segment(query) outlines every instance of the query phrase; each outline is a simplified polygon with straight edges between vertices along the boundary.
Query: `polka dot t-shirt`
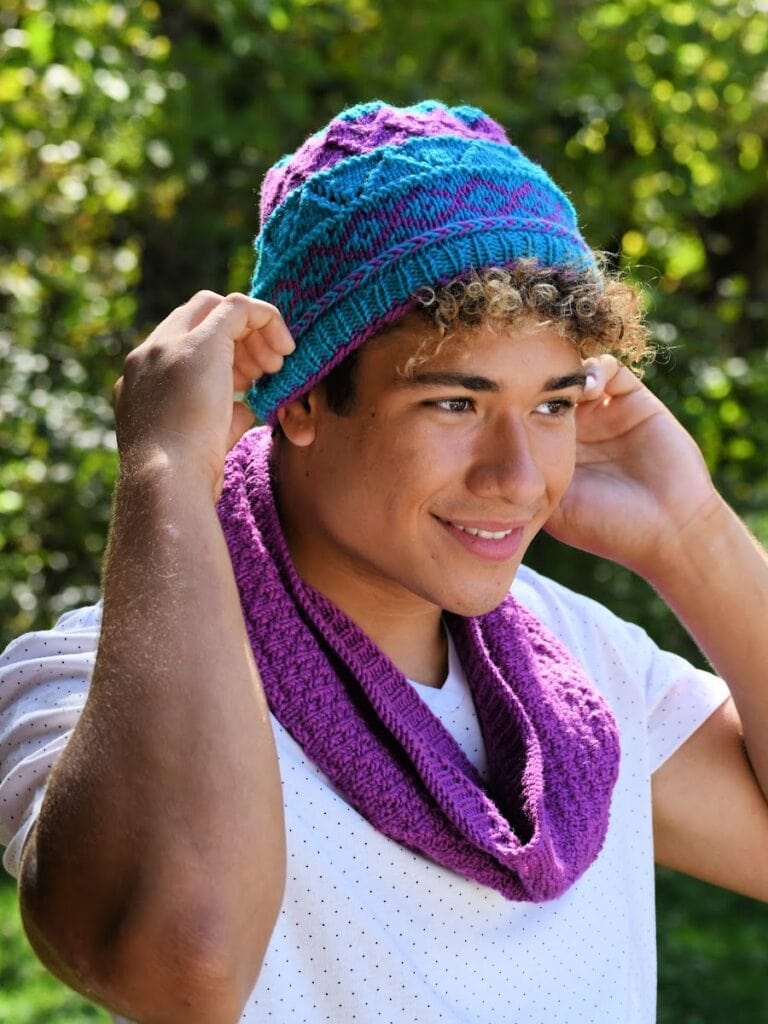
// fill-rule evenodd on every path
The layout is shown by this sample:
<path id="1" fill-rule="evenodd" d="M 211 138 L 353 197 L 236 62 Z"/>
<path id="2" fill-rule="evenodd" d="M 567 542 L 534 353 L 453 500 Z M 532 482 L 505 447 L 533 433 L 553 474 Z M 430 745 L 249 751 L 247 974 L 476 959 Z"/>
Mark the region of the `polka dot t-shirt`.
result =
<path id="1" fill-rule="evenodd" d="M 605 846 L 596 862 L 562 898 L 541 905 L 510 903 L 493 891 L 436 865 L 377 833 L 340 795 L 279 724 L 273 720 L 284 790 L 288 853 L 286 895 L 261 974 L 242 1017 L 242 1024 L 347 1024 L 392 1024 L 413 1021 L 428 1024 L 651 1024 L 655 1019 L 655 950 L 650 775 L 728 696 L 722 681 L 657 648 L 641 630 L 619 620 L 601 606 L 522 568 L 514 587 L 515 595 L 572 651 L 612 706 L 621 730 L 622 759 Z M 38 812 L 48 771 L 66 742 L 84 702 L 98 638 L 99 607 L 65 615 L 52 631 L 32 634 L 13 643 L 0 660 L 0 841 L 7 846 L 4 863 L 16 875 L 25 837 Z M 453 649 L 447 679 L 439 690 L 413 684 L 482 772 L 486 755 L 468 686 Z"/>

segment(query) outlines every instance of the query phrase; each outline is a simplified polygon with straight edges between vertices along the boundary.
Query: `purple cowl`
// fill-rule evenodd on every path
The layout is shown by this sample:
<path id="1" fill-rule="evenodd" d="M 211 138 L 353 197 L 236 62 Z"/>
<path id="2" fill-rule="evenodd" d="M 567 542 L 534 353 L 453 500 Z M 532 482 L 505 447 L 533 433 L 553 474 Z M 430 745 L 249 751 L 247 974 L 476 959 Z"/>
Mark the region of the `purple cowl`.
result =
<path id="1" fill-rule="evenodd" d="M 297 575 L 284 540 L 273 495 L 270 472 L 271 432 L 263 427 L 246 434 L 229 455 L 219 512 L 232 561 L 248 633 L 271 712 L 344 796 L 377 830 L 407 847 L 514 900 L 540 902 L 561 896 L 595 860 L 604 842 L 619 762 L 618 730 L 612 711 L 565 648 L 526 610 L 509 595 L 497 609 L 479 618 L 445 617 L 472 692 L 487 751 L 490 782 L 486 785 L 454 739 L 390 660 L 347 616 Z"/>

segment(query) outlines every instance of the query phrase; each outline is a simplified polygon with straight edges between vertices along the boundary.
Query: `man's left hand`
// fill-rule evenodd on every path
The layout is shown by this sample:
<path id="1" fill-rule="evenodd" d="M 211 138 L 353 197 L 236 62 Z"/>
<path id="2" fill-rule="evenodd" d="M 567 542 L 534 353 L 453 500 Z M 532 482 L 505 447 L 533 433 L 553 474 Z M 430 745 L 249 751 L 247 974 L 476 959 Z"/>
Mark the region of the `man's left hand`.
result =
<path id="1" fill-rule="evenodd" d="M 577 447 L 575 476 L 557 510 L 545 526 L 548 532 L 564 542 L 625 565 L 649 579 L 665 566 L 690 523 L 720 501 L 702 456 L 695 442 L 659 399 L 651 393 L 633 373 L 609 355 L 587 361 L 588 384 L 577 412 Z"/>

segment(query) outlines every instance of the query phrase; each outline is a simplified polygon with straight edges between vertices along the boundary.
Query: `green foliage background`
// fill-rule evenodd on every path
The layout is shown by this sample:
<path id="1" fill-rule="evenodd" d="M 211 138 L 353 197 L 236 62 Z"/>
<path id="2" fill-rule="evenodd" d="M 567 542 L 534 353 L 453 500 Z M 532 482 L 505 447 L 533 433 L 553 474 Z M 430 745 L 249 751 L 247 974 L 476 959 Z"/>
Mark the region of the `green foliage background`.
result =
<path id="1" fill-rule="evenodd" d="M 501 121 L 525 151 L 542 162 L 573 197 L 592 245 L 607 250 L 648 288 L 649 314 L 662 354 L 647 378 L 697 436 L 720 487 L 762 538 L 768 540 L 768 364 L 764 343 L 768 313 L 768 194 L 764 140 L 768 133 L 768 20 L 762 0 L 420 0 L 195 0 L 158 4 L 151 0 L 4 0 L 0 19 L 0 645 L 26 629 L 48 625 L 62 609 L 95 599 L 116 463 L 109 394 L 125 353 L 167 312 L 201 286 L 223 291 L 247 287 L 261 176 L 270 163 L 348 103 L 379 96 L 401 104 L 429 97 L 481 105 Z M 768 1020 L 764 909 L 697 884 L 661 877 L 661 1021 Z M 544 540 L 531 553 L 536 565 L 646 626 L 664 645 L 699 658 L 654 594 L 624 572 Z M 8 886 L 0 889 L 10 967 L 0 969 L 0 1022 L 96 1020 L 44 980 L 23 948 Z"/>

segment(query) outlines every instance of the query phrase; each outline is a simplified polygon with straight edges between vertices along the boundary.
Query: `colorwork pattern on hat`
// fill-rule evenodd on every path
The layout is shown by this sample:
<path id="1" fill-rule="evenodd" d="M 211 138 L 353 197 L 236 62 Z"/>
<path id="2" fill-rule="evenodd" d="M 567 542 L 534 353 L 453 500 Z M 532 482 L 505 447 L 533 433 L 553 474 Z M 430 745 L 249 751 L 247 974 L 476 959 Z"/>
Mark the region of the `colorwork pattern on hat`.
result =
<path id="1" fill-rule="evenodd" d="M 279 308 L 298 346 L 278 373 L 259 380 L 250 391 L 247 400 L 258 417 L 273 421 L 277 407 L 307 392 L 351 351 L 415 306 L 415 292 L 487 267 L 512 265 L 517 259 L 534 257 L 542 265 L 578 270 L 595 267 L 594 257 L 579 231 L 573 206 L 544 170 L 510 144 L 501 126 L 481 111 L 467 106 L 449 108 L 432 100 L 401 109 L 376 101 L 347 110 L 268 171 L 262 190 L 262 228 L 254 244 L 257 258 L 250 295 L 270 302 Z"/>

